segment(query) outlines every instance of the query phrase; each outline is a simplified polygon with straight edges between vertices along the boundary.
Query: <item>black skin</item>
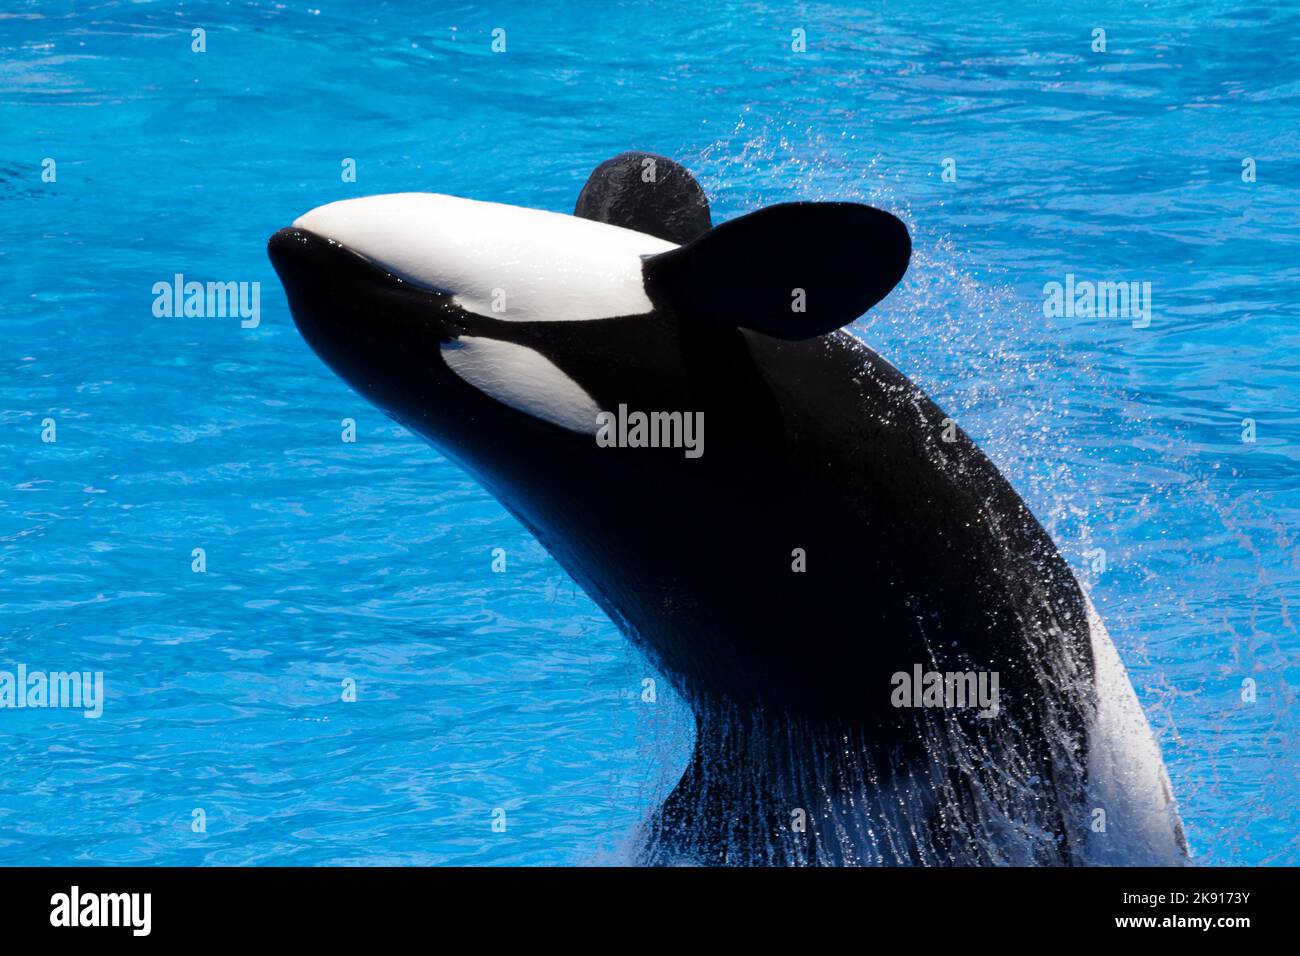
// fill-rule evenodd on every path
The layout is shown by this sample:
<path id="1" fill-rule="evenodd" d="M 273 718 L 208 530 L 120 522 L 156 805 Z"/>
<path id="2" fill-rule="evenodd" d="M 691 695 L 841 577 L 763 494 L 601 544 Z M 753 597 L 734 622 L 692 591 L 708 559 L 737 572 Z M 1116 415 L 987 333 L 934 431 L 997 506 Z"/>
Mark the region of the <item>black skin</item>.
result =
<path id="1" fill-rule="evenodd" d="M 693 176 L 684 168 L 670 159 L 654 154 L 634 151 L 622 153 L 602 163 L 593 171 L 577 200 L 574 216 L 617 225 L 683 245 L 708 231 L 712 224 L 706 195 Z"/>
<path id="2" fill-rule="evenodd" d="M 1019 727 L 1019 765 L 1048 782 L 1044 800 L 1066 845 L 1068 804 L 1079 783 L 1055 780 L 1061 750 L 1082 754 L 1091 699 L 1092 660 L 1083 594 L 1046 533 L 990 461 L 916 385 L 869 348 L 843 331 L 790 342 L 660 306 L 648 314 L 598 321 L 502 322 L 461 311 L 446 295 L 403 283 L 335 242 L 290 228 L 271 237 L 269 250 L 303 337 L 335 372 L 386 413 L 430 441 L 471 474 L 526 526 L 634 642 L 667 674 L 696 712 L 700 741 L 686 775 L 649 827 L 667 855 L 676 842 L 707 863 L 774 863 L 758 846 L 780 828 L 780 814 L 740 811 L 716 763 L 719 750 L 733 755 L 739 776 L 757 737 L 783 737 L 852 737 L 877 766 L 899 766 L 921 756 L 924 713 L 891 706 L 891 675 L 921 662 L 927 669 L 999 671 L 1003 720 Z M 439 347 L 459 334 L 486 335 L 538 349 L 587 390 L 601 409 L 703 411 L 705 454 L 688 460 L 681 449 L 610 448 L 501 404 L 455 376 L 442 360 Z M 801 770 L 744 805 L 780 807 L 814 797 Z M 792 571 L 794 548 L 806 554 L 806 572 Z M 1050 719 L 1065 735 L 1039 731 Z"/>

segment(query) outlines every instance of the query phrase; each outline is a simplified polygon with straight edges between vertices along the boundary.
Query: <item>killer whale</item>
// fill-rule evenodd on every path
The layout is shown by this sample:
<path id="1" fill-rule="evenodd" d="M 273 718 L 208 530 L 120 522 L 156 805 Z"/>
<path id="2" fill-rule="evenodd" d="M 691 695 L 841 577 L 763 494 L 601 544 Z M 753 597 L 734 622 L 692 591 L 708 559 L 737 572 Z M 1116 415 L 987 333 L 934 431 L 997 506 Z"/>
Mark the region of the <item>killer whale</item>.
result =
<path id="1" fill-rule="evenodd" d="M 395 194 L 319 206 L 272 236 L 268 250 L 303 338 L 345 382 L 461 465 L 523 523 L 620 627 L 672 680 L 695 714 L 696 744 L 682 779 L 638 835 L 641 861 L 718 864 L 1178 864 L 1188 855 L 1166 773 L 1128 678 L 1094 609 L 1041 525 L 987 457 L 914 383 L 843 328 L 884 298 L 906 272 L 912 246 L 905 225 L 885 211 L 850 203 L 779 204 L 714 226 L 703 192 L 688 171 L 664 157 L 625 153 L 593 172 L 572 216 L 430 194 Z M 708 424 L 708 452 L 693 460 L 672 448 L 601 447 L 594 439 L 598 414 L 619 408 L 700 413 Z M 890 677 L 915 668 L 1000 675 L 998 715 L 895 707 Z"/>

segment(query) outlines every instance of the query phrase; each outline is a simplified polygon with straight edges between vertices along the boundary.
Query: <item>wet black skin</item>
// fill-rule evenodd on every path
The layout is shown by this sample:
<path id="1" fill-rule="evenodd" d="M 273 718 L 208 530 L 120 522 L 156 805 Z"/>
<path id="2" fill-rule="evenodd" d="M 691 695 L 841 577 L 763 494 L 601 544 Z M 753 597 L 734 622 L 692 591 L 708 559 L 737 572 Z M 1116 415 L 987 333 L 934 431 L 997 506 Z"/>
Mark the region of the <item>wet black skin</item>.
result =
<path id="1" fill-rule="evenodd" d="M 789 342 L 659 307 L 652 313 L 600 321 L 520 322 L 494 320 L 463 312 L 446 296 L 398 280 L 335 242 L 290 228 L 271 237 L 269 250 L 302 336 L 333 370 L 371 402 L 436 446 L 472 475 L 526 526 L 619 626 L 669 676 L 696 711 L 702 744 L 718 733 L 713 715 L 726 714 L 730 733 L 751 714 L 859 737 L 880 762 L 899 763 L 915 755 L 917 712 L 891 706 L 891 675 L 919 663 L 941 670 L 999 671 L 1003 717 L 1026 728 L 1027 764 L 1052 780 L 1051 746 L 1084 748 L 1092 665 L 1083 595 L 1045 532 L 987 457 L 958 429 L 944 442 L 946 415 L 894 367 L 846 332 Z M 441 358 L 440 347 L 459 334 L 488 336 L 530 346 L 549 358 L 594 398 L 599 408 L 704 412 L 704 455 L 691 460 L 679 449 L 614 449 L 501 404 L 455 376 Z M 660 829 L 714 829 L 737 826 L 723 796 L 704 794 L 708 750 L 701 745 L 686 778 L 656 818 Z M 1050 698 L 1068 739 L 1054 745 L 1033 731 L 1044 719 L 1044 676 L 1072 691 Z M 792 571 L 794 548 L 806 554 L 806 572 Z M 705 862 L 750 862 L 734 852 Z M 763 831 L 771 822 L 749 821 L 740 825 Z"/>
<path id="2" fill-rule="evenodd" d="M 711 215 L 706 195 L 696 180 L 684 167 L 665 157 L 643 152 L 625 152 L 603 162 L 593 171 L 578 198 L 573 214 L 578 217 L 614 224 L 683 245 L 707 231 L 712 227 Z"/>

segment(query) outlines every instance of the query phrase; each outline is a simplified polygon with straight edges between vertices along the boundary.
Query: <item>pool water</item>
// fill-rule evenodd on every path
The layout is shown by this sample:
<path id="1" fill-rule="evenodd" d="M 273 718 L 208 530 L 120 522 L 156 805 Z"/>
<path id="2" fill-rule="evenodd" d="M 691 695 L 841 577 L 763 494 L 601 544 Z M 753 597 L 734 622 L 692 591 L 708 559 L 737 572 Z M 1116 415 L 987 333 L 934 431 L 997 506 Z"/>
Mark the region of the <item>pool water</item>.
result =
<path id="1" fill-rule="evenodd" d="M 577 864 L 621 861 L 628 833 L 676 782 L 692 739 L 685 707 L 530 535 L 463 472 L 353 394 L 300 340 L 264 250 L 267 236 L 313 206 L 349 196 L 420 189 L 568 212 L 592 167 L 623 149 L 651 149 L 685 162 L 706 187 L 717 222 L 781 200 L 848 199 L 881 205 L 906 219 L 916 244 L 909 276 L 854 331 L 928 390 L 1011 477 L 1091 591 L 1159 737 L 1195 858 L 1203 864 L 1300 864 L 1300 645 L 1294 609 L 1300 600 L 1300 307 L 1300 3 L 1018 4 L 958 11 L 951 4 L 585 3 L 539 4 L 13 3 L 0 16 L 0 670 L 104 672 L 103 716 L 53 709 L 0 710 L 0 864 Z M 156 316 L 154 285 L 185 279 L 261 283 L 258 319 Z M 1149 316 L 1044 315 L 1045 285 L 1075 280 L 1150 284 Z"/>

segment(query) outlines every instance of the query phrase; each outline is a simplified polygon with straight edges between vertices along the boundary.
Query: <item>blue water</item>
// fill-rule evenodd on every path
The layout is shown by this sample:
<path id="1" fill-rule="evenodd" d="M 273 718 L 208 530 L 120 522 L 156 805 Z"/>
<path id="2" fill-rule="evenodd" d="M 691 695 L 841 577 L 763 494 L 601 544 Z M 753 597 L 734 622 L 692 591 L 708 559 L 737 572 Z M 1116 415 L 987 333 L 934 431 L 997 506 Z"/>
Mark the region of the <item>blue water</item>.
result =
<path id="1" fill-rule="evenodd" d="M 686 713 L 660 680 L 655 703 L 642 701 L 642 679 L 657 677 L 533 539 L 464 473 L 356 397 L 301 342 L 263 249 L 268 235 L 314 205 L 353 195 L 423 189 L 567 212 L 592 166 L 629 147 L 656 150 L 687 163 L 710 193 L 716 221 L 791 198 L 856 199 L 888 207 L 909 222 L 917 251 L 905 282 L 856 330 L 927 389 L 1007 471 L 1092 591 L 1159 737 L 1195 855 L 1203 864 L 1300 864 L 1300 644 L 1294 610 L 1300 602 L 1300 361 L 1300 3 L 1156 3 L 787 5 L 760 3 L 389 5 L 244 3 L 8 3 L 0 28 L 0 669 L 103 671 L 108 700 L 98 721 L 71 710 L 0 710 L 0 863 L 580 863 L 618 860 L 626 835 L 675 781 L 691 742 Z M 180 272 L 189 279 L 261 282 L 261 320 L 154 318 L 152 286 Z M 1043 285 L 1066 276 L 1153 284 L 1149 327 L 1114 318 L 1043 317 Z M 1091 52 L 1093 27 L 1107 29 L 1107 51 Z M 356 420 L 357 442 L 340 441 L 341 419 Z M 192 549 L 206 549 L 207 573 L 192 573 Z M 506 53 L 490 51 L 493 28 L 506 29 Z M 191 52 L 193 28 L 206 29 L 206 53 Z M 793 29 L 806 30 L 807 53 L 791 51 Z M 357 182 L 341 181 L 343 159 L 356 160 Z M 1242 442 L 1243 418 L 1256 420 L 1256 442 Z M 56 160 L 56 182 L 41 181 L 44 158 Z M 45 418 L 56 420 L 57 442 L 41 441 Z M 1242 182 L 1244 158 L 1255 159 L 1257 182 Z"/>

